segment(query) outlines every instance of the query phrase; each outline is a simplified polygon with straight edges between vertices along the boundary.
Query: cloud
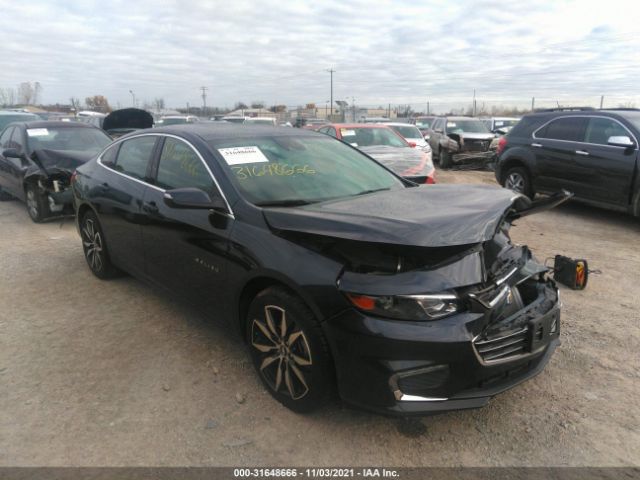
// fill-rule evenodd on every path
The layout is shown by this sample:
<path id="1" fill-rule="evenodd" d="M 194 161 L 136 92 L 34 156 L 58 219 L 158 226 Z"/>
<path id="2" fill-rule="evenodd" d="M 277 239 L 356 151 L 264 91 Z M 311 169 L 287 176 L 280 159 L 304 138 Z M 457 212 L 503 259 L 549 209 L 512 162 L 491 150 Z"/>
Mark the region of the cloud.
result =
<path id="1" fill-rule="evenodd" d="M 634 16 L 619 13 L 635 9 L 633 4 L 611 0 L 604 9 L 601 2 L 582 1 L 548 2 L 458 1 L 418 2 L 372 1 L 282 2 L 273 0 L 221 2 L 193 1 L 80 2 L 44 1 L 17 2 L 0 0 L 4 18 L 2 52 L 0 59 L 0 87 L 11 87 L 28 80 L 42 83 L 44 101 L 67 103 L 69 98 L 103 94 L 115 105 L 130 105 L 132 89 L 140 100 L 162 97 L 169 106 L 200 105 L 199 86 L 209 86 L 208 105 L 229 106 L 239 100 L 296 105 L 313 101 L 322 106 L 329 97 L 329 68 L 334 68 L 334 99 L 355 99 L 359 104 L 424 103 L 429 100 L 433 107 L 469 103 L 473 90 L 482 101 L 500 103 L 528 102 L 534 95 L 538 102 L 595 100 L 600 94 L 633 100 L 640 71 L 640 41 Z"/>

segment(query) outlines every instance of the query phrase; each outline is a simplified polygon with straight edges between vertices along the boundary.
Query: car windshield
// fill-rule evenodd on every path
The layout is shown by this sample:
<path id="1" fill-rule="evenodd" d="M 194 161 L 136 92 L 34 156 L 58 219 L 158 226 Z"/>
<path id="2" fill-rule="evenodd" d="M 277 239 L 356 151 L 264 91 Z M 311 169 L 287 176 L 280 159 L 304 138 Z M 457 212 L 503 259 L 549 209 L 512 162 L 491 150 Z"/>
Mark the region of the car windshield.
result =
<path id="1" fill-rule="evenodd" d="M 38 116 L 33 114 L 28 114 L 16 113 L 12 114 L 0 115 L 0 131 L 2 131 L 9 123 L 16 122 L 36 121 L 41 119 Z"/>
<path id="2" fill-rule="evenodd" d="M 416 122 L 415 124 L 417 128 L 422 129 L 426 129 L 430 128 L 433 123 L 434 119 L 432 118 L 416 118 Z"/>
<path id="3" fill-rule="evenodd" d="M 401 126 L 397 126 L 393 125 L 395 126 L 390 126 L 390 128 L 397 132 L 405 138 L 413 139 L 417 139 L 422 138 L 422 134 L 420 132 L 418 128 L 412 125 Z"/>
<path id="4" fill-rule="evenodd" d="M 404 184 L 387 170 L 361 153 L 331 138 L 323 136 L 273 136 L 209 142 L 221 158 L 223 166 L 229 171 L 234 183 L 247 200 L 259 206 L 279 205 L 286 206 L 300 205 L 383 190 L 404 188 Z"/>
<path id="5" fill-rule="evenodd" d="M 232 123 L 244 123 L 245 121 L 246 120 L 242 117 L 226 117 L 222 119 L 224 120 Z"/>
<path id="6" fill-rule="evenodd" d="M 101 130 L 95 128 L 77 127 L 70 127 L 40 128 L 33 128 L 27 129 L 28 145 L 31 151 L 42 149 L 57 150 L 78 150 L 97 153 L 113 140 Z"/>
<path id="7" fill-rule="evenodd" d="M 340 127 L 340 133 L 343 141 L 356 147 L 379 146 L 406 147 L 410 147 L 407 143 L 390 129 L 386 128 L 378 128 Z"/>
<path id="8" fill-rule="evenodd" d="M 490 133 L 486 125 L 482 121 L 478 120 L 458 120 L 448 119 L 446 124 L 446 128 L 448 133 Z"/>

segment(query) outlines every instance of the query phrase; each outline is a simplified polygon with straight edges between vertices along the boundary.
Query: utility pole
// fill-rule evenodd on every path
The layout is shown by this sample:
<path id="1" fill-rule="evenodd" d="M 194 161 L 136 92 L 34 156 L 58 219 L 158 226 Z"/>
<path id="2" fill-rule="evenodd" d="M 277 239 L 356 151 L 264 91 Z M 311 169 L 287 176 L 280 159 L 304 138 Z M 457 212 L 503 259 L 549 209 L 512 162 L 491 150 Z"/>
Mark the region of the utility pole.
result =
<path id="1" fill-rule="evenodd" d="M 332 69 L 328 69 L 330 70 L 326 70 L 330 73 L 330 100 L 331 114 L 331 118 L 333 115 L 333 74 L 336 71 Z"/>
<path id="2" fill-rule="evenodd" d="M 431 102 L 427 101 L 427 115 L 430 115 L 430 103 Z"/>
<path id="3" fill-rule="evenodd" d="M 474 88 L 473 93 L 473 115 L 471 116 L 475 117 L 476 115 L 476 91 Z"/>
<path id="4" fill-rule="evenodd" d="M 531 110 L 533 113 L 535 106 L 535 97 L 532 97 L 531 104 Z"/>
<path id="5" fill-rule="evenodd" d="M 136 100 L 134 92 L 131 90 L 129 90 L 129 91 L 132 96 L 132 100 L 133 106 L 135 109 L 136 105 Z"/>
<path id="6" fill-rule="evenodd" d="M 200 87 L 202 94 L 201 96 L 203 100 L 203 113 L 205 117 L 206 115 L 206 92 L 208 89 L 208 87 L 204 86 Z"/>
<path id="7" fill-rule="evenodd" d="M 190 111 L 190 107 L 189 102 L 186 103 L 187 111 L 187 115 L 189 115 Z"/>
<path id="8" fill-rule="evenodd" d="M 604 95 L 601 95 L 600 104 L 600 109 L 603 109 Z"/>

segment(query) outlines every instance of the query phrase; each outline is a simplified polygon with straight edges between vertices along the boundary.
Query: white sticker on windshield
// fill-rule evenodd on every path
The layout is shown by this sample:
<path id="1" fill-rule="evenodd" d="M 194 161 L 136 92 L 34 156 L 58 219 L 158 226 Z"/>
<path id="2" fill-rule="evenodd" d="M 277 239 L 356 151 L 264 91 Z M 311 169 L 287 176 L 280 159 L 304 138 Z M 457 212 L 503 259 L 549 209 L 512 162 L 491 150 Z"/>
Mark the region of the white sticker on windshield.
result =
<path id="1" fill-rule="evenodd" d="M 49 134 L 48 129 L 44 128 L 39 128 L 35 129 L 27 129 L 27 134 L 29 137 L 48 136 Z"/>
<path id="2" fill-rule="evenodd" d="M 456 127 L 456 123 L 452 122 L 447 122 L 447 127 L 450 128 Z"/>
<path id="3" fill-rule="evenodd" d="M 218 150 L 228 165 L 237 165 L 255 163 L 260 163 L 269 162 L 268 158 L 265 156 L 257 146 L 245 146 L 243 147 L 221 148 Z"/>
<path id="4" fill-rule="evenodd" d="M 340 130 L 342 136 L 351 136 L 356 135 L 355 130 L 354 130 L 342 128 Z"/>

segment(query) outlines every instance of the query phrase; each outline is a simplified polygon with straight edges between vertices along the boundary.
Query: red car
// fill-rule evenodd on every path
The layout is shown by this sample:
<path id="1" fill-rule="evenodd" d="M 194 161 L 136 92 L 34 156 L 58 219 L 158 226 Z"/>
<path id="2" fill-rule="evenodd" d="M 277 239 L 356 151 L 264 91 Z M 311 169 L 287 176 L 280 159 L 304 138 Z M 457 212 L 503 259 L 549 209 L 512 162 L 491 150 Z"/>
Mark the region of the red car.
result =
<path id="1" fill-rule="evenodd" d="M 345 142 L 367 154 L 397 174 L 417 183 L 435 183 L 435 170 L 429 155 L 420 149 L 415 148 L 415 144 L 409 143 L 401 136 L 387 126 L 379 124 L 368 124 L 359 123 L 355 124 L 328 124 L 317 129 L 318 132 L 327 134 Z"/>

